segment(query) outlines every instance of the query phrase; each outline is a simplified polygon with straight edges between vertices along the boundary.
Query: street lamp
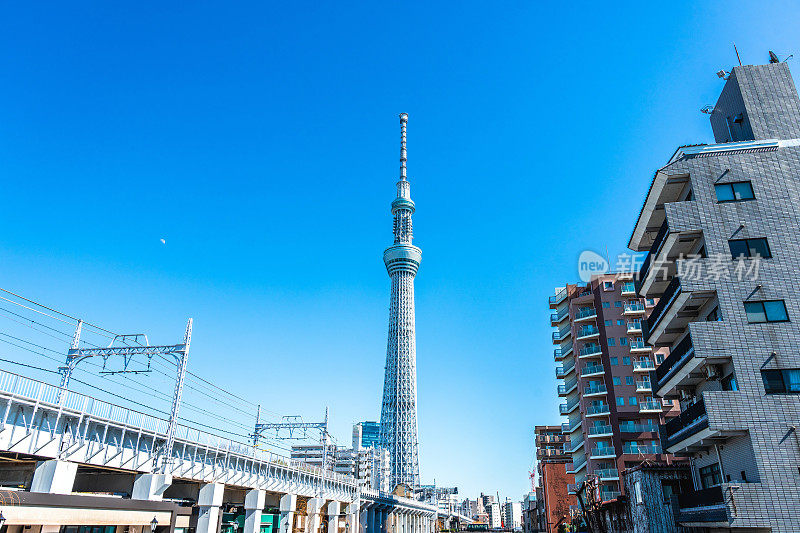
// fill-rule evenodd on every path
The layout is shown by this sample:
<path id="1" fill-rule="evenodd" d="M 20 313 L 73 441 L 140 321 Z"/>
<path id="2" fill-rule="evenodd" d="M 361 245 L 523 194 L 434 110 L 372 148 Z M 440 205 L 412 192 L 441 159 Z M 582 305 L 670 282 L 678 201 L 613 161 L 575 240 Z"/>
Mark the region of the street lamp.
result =
<path id="1" fill-rule="evenodd" d="M 151 533 L 155 533 L 158 523 L 157 519 L 154 515 L 154 517 L 150 523 L 150 525 Z"/>
<path id="2" fill-rule="evenodd" d="M 6 518 L 2 513 L 2 511 L 0 511 L 0 528 L 1 528 L 5 525 L 6 519 Z"/>

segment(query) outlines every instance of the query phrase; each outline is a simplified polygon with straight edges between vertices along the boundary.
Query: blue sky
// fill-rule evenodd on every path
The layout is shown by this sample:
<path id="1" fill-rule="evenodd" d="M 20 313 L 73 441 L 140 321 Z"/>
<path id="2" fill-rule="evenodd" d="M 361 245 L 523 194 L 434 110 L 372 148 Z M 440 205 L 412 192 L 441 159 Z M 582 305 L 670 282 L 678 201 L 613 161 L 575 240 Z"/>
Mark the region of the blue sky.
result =
<path id="1" fill-rule="evenodd" d="M 466 495 L 495 491 L 518 498 L 529 489 L 534 424 L 559 422 L 546 298 L 558 284 L 577 279 L 576 258 L 583 249 L 622 252 L 653 173 L 680 144 L 711 141 L 710 126 L 698 109 L 714 101 L 722 85 L 714 73 L 735 63 L 734 40 L 745 63 L 766 62 L 768 48 L 783 56 L 798 52 L 798 6 L 788 3 L 602 4 L 468 1 L 455 3 L 197 2 L 181 5 L 158 2 L 5 3 L 0 20 L 0 174 L 3 180 L 0 219 L 0 285 L 115 331 L 146 331 L 153 342 L 179 342 L 187 316 L 196 319 L 189 369 L 276 413 L 320 417 L 327 404 L 339 439 L 347 442 L 352 422 L 379 417 L 390 285 L 380 257 L 391 240 L 390 204 L 398 167 L 398 112 L 409 112 L 409 173 L 416 204 L 415 235 L 424 257 L 416 283 L 420 449 L 423 480 L 459 486 Z M 53 369 L 57 364 L 31 356 L 30 361 Z M 0 347 L 0 356 L 27 357 Z"/>

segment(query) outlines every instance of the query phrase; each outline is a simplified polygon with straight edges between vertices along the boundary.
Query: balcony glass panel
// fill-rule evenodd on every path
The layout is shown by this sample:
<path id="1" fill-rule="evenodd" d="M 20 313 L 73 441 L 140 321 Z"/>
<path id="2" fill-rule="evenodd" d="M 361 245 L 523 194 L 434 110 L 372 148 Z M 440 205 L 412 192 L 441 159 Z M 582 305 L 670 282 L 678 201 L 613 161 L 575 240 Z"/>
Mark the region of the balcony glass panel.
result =
<path id="1" fill-rule="evenodd" d="M 577 336 L 582 337 L 599 334 L 599 330 L 598 330 L 597 326 L 593 325 L 582 326 L 578 331 Z"/>

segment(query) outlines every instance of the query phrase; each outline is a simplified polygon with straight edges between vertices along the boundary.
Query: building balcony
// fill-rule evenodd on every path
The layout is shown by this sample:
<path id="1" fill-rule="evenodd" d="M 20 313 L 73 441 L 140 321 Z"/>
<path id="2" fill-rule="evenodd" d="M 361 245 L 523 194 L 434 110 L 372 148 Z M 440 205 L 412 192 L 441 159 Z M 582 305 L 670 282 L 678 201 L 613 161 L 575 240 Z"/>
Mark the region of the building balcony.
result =
<path id="1" fill-rule="evenodd" d="M 660 413 L 663 408 L 662 401 L 645 401 L 643 402 L 639 402 L 639 413 Z"/>
<path id="2" fill-rule="evenodd" d="M 604 368 L 602 364 L 585 365 L 581 372 L 581 377 L 591 377 L 600 376 L 604 375 Z"/>
<path id="3" fill-rule="evenodd" d="M 591 450 L 590 455 L 590 459 L 611 459 L 616 458 L 616 454 L 615 450 L 613 446 L 597 446 Z"/>
<path id="4" fill-rule="evenodd" d="M 570 343 L 563 344 L 558 348 L 554 348 L 554 360 L 557 362 L 562 360 L 570 354 L 572 353 L 573 349 L 573 342 L 568 342 Z"/>
<path id="5" fill-rule="evenodd" d="M 567 484 L 567 492 L 572 495 L 577 494 L 578 488 L 578 484 Z"/>
<path id="6" fill-rule="evenodd" d="M 579 463 L 574 461 L 566 464 L 566 473 L 571 474 L 575 474 L 579 472 L 586 467 L 587 462 L 585 456 L 578 459 Z"/>
<path id="7" fill-rule="evenodd" d="M 625 442 L 623 445 L 623 453 L 631 455 L 657 455 L 662 453 L 662 447 L 658 445 L 647 445 L 634 442 Z"/>
<path id="8" fill-rule="evenodd" d="M 568 422 L 562 424 L 562 433 L 566 434 L 570 434 L 579 428 L 582 424 L 582 420 L 579 416 L 574 419 L 572 419 Z"/>
<path id="9" fill-rule="evenodd" d="M 560 344 L 571 336 L 571 326 L 572 325 L 568 324 L 559 330 L 552 333 L 552 339 L 554 344 Z"/>
<path id="10" fill-rule="evenodd" d="M 619 429 L 621 433 L 635 434 L 646 433 L 658 433 L 659 429 L 658 424 L 654 422 L 644 423 L 635 423 L 631 421 L 627 421 L 619 423 Z"/>
<path id="11" fill-rule="evenodd" d="M 651 371 L 655 369 L 655 364 L 651 359 L 647 358 L 645 359 L 641 359 L 633 362 L 633 372 L 645 372 L 649 373 Z"/>
<path id="12" fill-rule="evenodd" d="M 643 393 L 648 392 L 652 392 L 652 387 L 651 383 L 649 379 L 642 380 L 636 380 L 636 392 L 641 392 Z"/>
<path id="13" fill-rule="evenodd" d="M 543 449 L 539 448 L 541 449 L 537 449 L 537 459 L 556 458 L 556 457 L 561 458 L 565 457 L 565 452 L 560 449 Z"/>
<path id="14" fill-rule="evenodd" d="M 708 376 L 702 371 L 704 367 L 710 364 L 722 364 L 730 360 L 730 354 L 725 350 L 719 350 L 709 351 L 704 358 L 696 356 L 692 336 L 696 330 L 699 336 L 717 324 L 716 322 L 701 322 L 689 324 L 689 333 L 671 349 L 670 353 L 651 375 L 655 393 L 660 397 L 675 396 L 679 387 L 689 388 L 705 380 Z"/>
<path id="15" fill-rule="evenodd" d="M 554 308 L 566 299 L 568 295 L 568 291 L 566 287 L 554 295 L 549 297 L 548 301 L 551 308 Z"/>
<path id="16" fill-rule="evenodd" d="M 580 397 L 576 397 L 571 401 L 567 402 L 567 403 L 559 405 L 559 411 L 561 415 L 567 415 L 574 411 L 579 405 L 580 401 Z"/>
<path id="17" fill-rule="evenodd" d="M 721 401 L 724 396 L 740 394 L 734 391 L 707 391 L 693 404 L 687 407 L 677 416 L 668 420 L 664 425 L 660 426 L 660 434 L 662 446 L 669 453 L 692 453 L 707 450 L 711 445 L 724 443 L 725 440 L 732 436 L 744 434 L 746 430 L 738 423 L 731 421 L 726 422 L 724 426 L 720 427 L 720 422 L 711 423 L 707 411 L 706 396 L 710 394 Z M 731 401 L 726 398 L 725 403 Z M 731 414 L 736 417 L 736 412 Z"/>
<path id="18" fill-rule="evenodd" d="M 596 469 L 594 472 L 595 475 L 599 477 L 601 481 L 614 481 L 620 479 L 619 472 L 615 467 L 610 469 Z"/>
<path id="19" fill-rule="evenodd" d="M 536 444 L 561 444 L 565 442 L 566 438 L 563 434 L 552 435 L 542 434 L 537 434 L 535 438 Z"/>
<path id="20" fill-rule="evenodd" d="M 627 282 L 622 284 L 621 291 L 621 295 L 626 296 L 635 296 L 636 292 L 635 283 L 631 282 Z"/>
<path id="21" fill-rule="evenodd" d="M 637 338 L 631 339 L 629 345 L 630 353 L 634 354 L 637 353 L 648 353 L 652 351 L 652 346 L 645 344 L 643 338 L 639 337 Z"/>
<path id="22" fill-rule="evenodd" d="M 602 355 L 602 347 L 596 343 L 594 343 L 585 345 L 580 349 L 578 354 L 578 358 L 597 357 Z"/>
<path id="23" fill-rule="evenodd" d="M 617 499 L 621 494 L 620 490 L 615 490 L 611 489 L 609 490 L 601 489 L 600 493 L 600 497 L 601 501 L 609 501 Z"/>
<path id="24" fill-rule="evenodd" d="M 596 438 L 609 437 L 613 436 L 613 426 L 606 424 L 595 424 L 589 428 L 588 433 L 588 438 Z"/>
<path id="25" fill-rule="evenodd" d="M 567 448 L 569 453 L 574 453 L 583 448 L 584 443 L 584 439 L 582 435 L 578 435 L 575 440 L 571 440 L 569 444 L 566 448 Z"/>
<path id="26" fill-rule="evenodd" d="M 638 281 L 638 293 L 643 296 L 652 297 L 664 291 L 669 282 L 677 274 L 676 259 L 682 256 L 688 256 L 704 242 L 703 232 L 699 230 L 671 231 L 666 220 L 662 225 L 642 265 Z"/>
<path id="27" fill-rule="evenodd" d="M 605 404 L 598 405 L 591 405 L 587 407 L 586 416 L 588 417 L 592 417 L 608 415 L 610 411 L 609 405 Z"/>
<path id="28" fill-rule="evenodd" d="M 556 367 L 555 372 L 557 379 L 563 379 L 570 375 L 574 371 L 576 366 L 574 362 L 573 363 Z"/>
<path id="29" fill-rule="evenodd" d="M 601 385 L 587 386 L 584 388 L 583 395 L 585 397 L 591 397 L 605 395 L 607 394 L 607 387 L 603 384 L 599 384 Z"/>
<path id="30" fill-rule="evenodd" d="M 594 319 L 597 317 L 596 309 L 592 306 L 593 307 L 589 307 L 579 308 L 574 315 L 573 322 L 579 322 Z"/>
<path id="31" fill-rule="evenodd" d="M 594 325 L 587 325 L 578 329 L 576 335 L 576 340 L 584 340 L 599 337 L 599 329 Z"/>
<path id="32" fill-rule="evenodd" d="M 724 528 L 730 530 L 731 525 L 735 530 L 737 524 L 744 524 L 758 530 L 770 530 L 769 516 L 765 512 L 763 506 L 763 498 L 764 488 L 761 483 L 728 483 L 692 492 L 683 493 L 678 496 L 677 522 L 686 527 L 699 528 Z"/>
<path id="33" fill-rule="evenodd" d="M 557 389 L 558 395 L 563 397 L 568 395 L 573 391 L 577 389 L 578 384 L 577 380 L 577 376 L 573 376 L 573 378 L 569 379 L 566 383 L 559 385 Z"/>
<path id="34" fill-rule="evenodd" d="M 627 334 L 641 334 L 643 331 L 642 324 L 642 320 L 631 320 L 627 322 Z"/>
<path id="35" fill-rule="evenodd" d="M 550 318 L 551 326 L 556 326 L 564 320 L 569 317 L 569 306 L 565 306 L 562 310 L 557 313 L 551 313 Z"/>
<path id="36" fill-rule="evenodd" d="M 699 319 L 699 311 L 710 300 L 716 296 L 716 290 L 692 290 L 683 287 L 679 278 L 675 277 L 666 288 L 647 320 L 645 326 L 644 341 L 651 345 L 662 345 L 674 343 L 683 334 L 689 322 Z"/>
<path id="37" fill-rule="evenodd" d="M 632 302 L 624 306 L 623 315 L 627 316 L 631 316 L 644 315 L 645 313 L 645 306 L 640 302 Z"/>

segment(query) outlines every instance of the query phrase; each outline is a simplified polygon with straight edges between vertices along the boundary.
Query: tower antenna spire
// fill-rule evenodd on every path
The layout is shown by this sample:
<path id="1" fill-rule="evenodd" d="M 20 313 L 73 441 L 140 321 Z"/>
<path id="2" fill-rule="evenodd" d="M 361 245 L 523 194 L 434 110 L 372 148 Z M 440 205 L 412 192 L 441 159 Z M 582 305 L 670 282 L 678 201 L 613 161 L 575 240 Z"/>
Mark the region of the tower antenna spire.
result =
<path id="1" fill-rule="evenodd" d="M 408 113 L 400 113 L 399 117 L 401 125 L 401 141 L 400 164 L 400 180 L 404 181 L 407 179 L 406 168 L 407 157 L 406 146 L 406 131 L 408 119 Z"/>

